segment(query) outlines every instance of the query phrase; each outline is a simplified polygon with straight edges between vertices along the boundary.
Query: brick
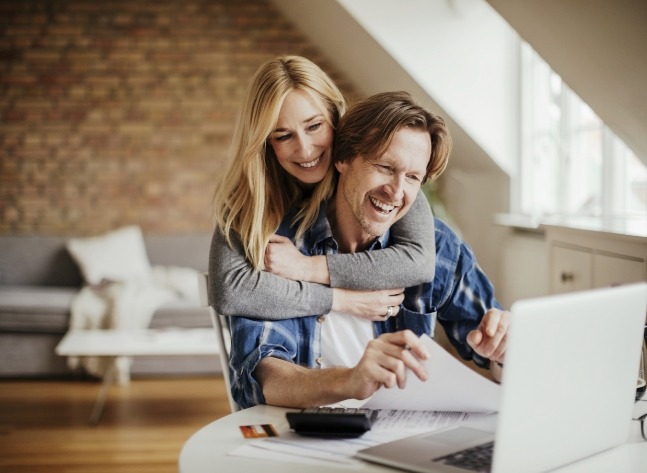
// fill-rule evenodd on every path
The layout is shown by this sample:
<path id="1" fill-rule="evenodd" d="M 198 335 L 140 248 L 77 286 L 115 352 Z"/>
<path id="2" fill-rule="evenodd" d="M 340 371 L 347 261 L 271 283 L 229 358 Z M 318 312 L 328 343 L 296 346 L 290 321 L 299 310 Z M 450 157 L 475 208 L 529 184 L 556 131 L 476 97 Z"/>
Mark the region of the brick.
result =
<path id="1" fill-rule="evenodd" d="M 52 25 L 48 26 L 45 30 L 45 34 L 57 36 L 79 36 L 84 33 L 84 26 L 80 25 L 58 24 L 60 25 Z"/>
<path id="2" fill-rule="evenodd" d="M 29 62 L 40 62 L 47 63 L 56 62 L 60 60 L 62 56 L 62 52 L 54 49 L 31 49 L 33 50 L 28 50 L 23 53 L 24 59 Z"/>
<path id="3" fill-rule="evenodd" d="M 109 61 L 121 63 L 132 63 L 139 62 L 144 60 L 146 55 L 145 51 L 117 50 L 119 51 L 114 51 L 108 54 L 107 58 Z"/>
<path id="4" fill-rule="evenodd" d="M 91 63 L 99 61 L 103 57 L 103 53 L 101 51 L 89 50 L 81 51 L 83 50 L 73 50 L 66 53 L 66 60 L 71 63 Z"/>
<path id="5" fill-rule="evenodd" d="M 93 74 L 85 78 L 85 82 L 91 86 L 110 87 L 116 87 L 120 84 L 121 80 L 120 76 L 112 75 L 99 75 Z"/>
<path id="6" fill-rule="evenodd" d="M 41 32 L 41 27 L 37 25 L 27 24 L 20 25 L 8 25 L 4 30 L 4 35 L 9 38 L 22 36 L 25 37 L 38 37 Z"/>
<path id="7" fill-rule="evenodd" d="M 39 147 L 43 144 L 43 139 L 42 135 L 34 133 L 26 133 L 24 139 L 24 144 L 26 148 L 35 147 Z"/>
<path id="8" fill-rule="evenodd" d="M 69 97 L 77 100 L 85 98 L 88 94 L 88 87 L 84 84 L 80 85 L 76 85 L 72 86 L 67 89 L 67 93 Z"/>
<path id="9" fill-rule="evenodd" d="M 144 110 L 152 110 L 156 111 L 163 110 L 170 110 L 178 106 L 177 102 L 171 99 L 165 98 L 160 98 L 158 99 L 144 99 L 138 102 L 139 107 Z"/>
<path id="10" fill-rule="evenodd" d="M 83 123 L 78 126 L 77 131 L 84 135 L 105 135 L 111 133 L 113 130 L 112 126 L 108 124 L 98 123 Z"/>
<path id="11" fill-rule="evenodd" d="M 12 135 L 18 135 L 22 134 L 28 130 L 27 124 L 21 123 L 8 123 L 0 120 L 0 135 L 3 135 L 7 136 Z"/>
<path id="12" fill-rule="evenodd" d="M 36 84 L 38 79 L 35 74 L 26 73 L 18 74 L 14 73 L 10 73 L 3 76 L 1 82 L 5 85 L 32 85 Z"/>
<path id="13" fill-rule="evenodd" d="M 10 207 L 3 209 L 3 225 L 7 225 L 19 222 L 21 217 L 20 211 L 15 207 Z"/>
<path id="14" fill-rule="evenodd" d="M 131 135 L 150 135 L 154 128 L 153 124 L 147 123 L 129 122 L 131 123 L 122 123 L 117 126 L 118 132 Z"/>

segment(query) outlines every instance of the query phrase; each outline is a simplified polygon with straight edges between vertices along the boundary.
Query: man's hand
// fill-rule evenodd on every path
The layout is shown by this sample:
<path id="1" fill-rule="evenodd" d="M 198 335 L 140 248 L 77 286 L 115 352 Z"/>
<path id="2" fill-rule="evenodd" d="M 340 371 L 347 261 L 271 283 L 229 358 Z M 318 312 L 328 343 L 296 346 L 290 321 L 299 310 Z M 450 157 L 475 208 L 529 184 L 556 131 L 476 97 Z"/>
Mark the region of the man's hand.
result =
<path id="1" fill-rule="evenodd" d="M 356 367 L 352 369 L 348 378 L 349 386 L 349 397 L 357 399 L 366 399 L 382 386 L 389 388 L 397 386 L 401 389 L 405 387 L 407 369 L 411 369 L 415 375 L 423 381 L 427 380 L 427 373 L 421 361 L 429 358 L 429 354 L 418 337 L 410 329 L 398 332 L 384 334 L 368 343 L 363 355 Z"/>
<path id="2" fill-rule="evenodd" d="M 483 357 L 502 364 L 507 346 L 507 334 L 510 322 L 510 312 L 492 308 L 488 310 L 484 316 L 478 328 L 468 333 L 467 338 L 467 342 L 474 350 L 478 354 Z"/>
<path id="3" fill-rule="evenodd" d="M 354 368 L 340 367 L 313 369 L 298 365 L 290 361 L 266 356 L 258 365 L 254 375 L 262 387 L 266 403 L 270 405 L 298 408 L 326 405 L 349 399 L 366 399 L 382 386 L 404 388 L 406 383 L 407 369 L 411 369 L 416 376 L 422 380 L 427 380 L 427 373 L 421 360 L 429 359 L 429 355 L 420 339 L 410 330 L 384 334 L 368 343 L 363 356 Z"/>
<path id="4" fill-rule="evenodd" d="M 326 284 L 330 283 L 327 261 L 325 256 L 315 256 L 311 257 L 302 254 L 288 238 L 274 234 L 271 237 L 268 245 L 266 249 L 264 258 L 265 270 L 281 277 L 297 281 L 305 281 Z"/>

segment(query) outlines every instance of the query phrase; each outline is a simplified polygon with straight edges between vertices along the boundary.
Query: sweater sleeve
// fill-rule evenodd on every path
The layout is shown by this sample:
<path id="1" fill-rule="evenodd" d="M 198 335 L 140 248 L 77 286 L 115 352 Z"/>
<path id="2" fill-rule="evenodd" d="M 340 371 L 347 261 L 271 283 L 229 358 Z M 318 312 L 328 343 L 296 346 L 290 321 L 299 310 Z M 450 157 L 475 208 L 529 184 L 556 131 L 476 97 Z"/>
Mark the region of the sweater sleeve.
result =
<path id="1" fill-rule="evenodd" d="M 414 286 L 433 281 L 435 269 L 435 252 L 434 221 L 431 209 L 423 192 L 419 191 L 417 198 L 405 216 L 395 223 L 390 230 L 394 245 L 384 249 L 350 254 L 336 254 L 326 255 L 330 275 L 331 287 L 372 290 Z"/>
<path id="2" fill-rule="evenodd" d="M 309 315 L 328 313 L 332 307 L 332 288 L 319 284 L 285 279 L 268 272 L 254 270 L 246 258 L 239 238 L 234 238 L 234 249 L 229 247 L 221 231 L 216 228 L 212 239 L 209 258 L 209 298 L 218 313 L 232 316 L 236 315 L 267 320 L 276 320 Z"/>

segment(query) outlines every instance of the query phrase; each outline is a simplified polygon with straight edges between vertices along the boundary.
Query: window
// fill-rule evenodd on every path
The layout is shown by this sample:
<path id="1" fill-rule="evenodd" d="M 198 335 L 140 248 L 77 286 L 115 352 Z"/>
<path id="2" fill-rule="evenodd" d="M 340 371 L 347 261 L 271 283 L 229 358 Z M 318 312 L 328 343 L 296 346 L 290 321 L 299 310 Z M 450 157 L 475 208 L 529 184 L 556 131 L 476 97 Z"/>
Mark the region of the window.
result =
<path id="1" fill-rule="evenodd" d="M 541 219 L 552 216 L 571 217 L 623 218 L 647 220 L 647 168 L 577 95 L 573 93 L 528 44 L 521 43 L 522 145 L 516 194 L 513 199 L 516 206 L 512 211 Z"/>

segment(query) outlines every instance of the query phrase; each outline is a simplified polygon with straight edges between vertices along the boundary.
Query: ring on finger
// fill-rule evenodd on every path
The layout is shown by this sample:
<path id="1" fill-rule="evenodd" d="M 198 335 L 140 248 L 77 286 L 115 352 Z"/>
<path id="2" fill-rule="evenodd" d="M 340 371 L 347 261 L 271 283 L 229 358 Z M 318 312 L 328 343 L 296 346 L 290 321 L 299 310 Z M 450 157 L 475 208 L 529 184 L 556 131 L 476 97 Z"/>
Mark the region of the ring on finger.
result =
<path id="1" fill-rule="evenodd" d="M 388 306 L 387 309 L 387 311 L 384 317 L 384 318 L 388 318 L 392 316 L 393 315 L 393 311 L 394 307 L 392 306 Z"/>

